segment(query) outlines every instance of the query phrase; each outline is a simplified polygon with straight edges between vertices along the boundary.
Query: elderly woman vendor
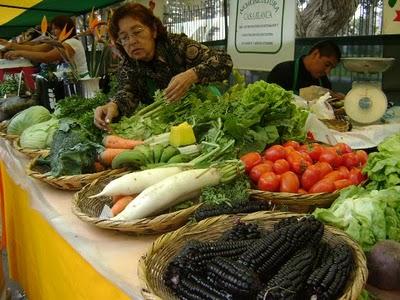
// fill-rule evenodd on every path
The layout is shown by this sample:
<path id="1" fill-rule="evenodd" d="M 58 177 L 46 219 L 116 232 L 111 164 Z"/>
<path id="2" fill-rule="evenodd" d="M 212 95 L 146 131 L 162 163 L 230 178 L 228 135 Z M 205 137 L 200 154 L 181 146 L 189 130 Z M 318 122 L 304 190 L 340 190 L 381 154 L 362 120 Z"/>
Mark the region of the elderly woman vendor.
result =
<path id="1" fill-rule="evenodd" d="M 220 81 L 228 78 L 232 69 L 232 61 L 229 55 L 219 50 L 214 50 L 188 38 L 183 34 L 169 34 L 158 18 L 154 16 L 151 10 L 138 3 L 129 3 L 117 9 L 113 15 L 110 26 L 111 35 L 123 56 L 119 70 L 118 79 L 119 88 L 114 98 L 105 105 L 97 108 L 95 112 L 95 125 L 102 129 L 108 130 L 110 121 L 120 115 L 129 115 L 133 113 L 140 102 L 146 104 L 153 102 L 154 92 L 158 89 L 163 89 L 167 100 L 171 102 L 181 99 L 193 84 Z"/>

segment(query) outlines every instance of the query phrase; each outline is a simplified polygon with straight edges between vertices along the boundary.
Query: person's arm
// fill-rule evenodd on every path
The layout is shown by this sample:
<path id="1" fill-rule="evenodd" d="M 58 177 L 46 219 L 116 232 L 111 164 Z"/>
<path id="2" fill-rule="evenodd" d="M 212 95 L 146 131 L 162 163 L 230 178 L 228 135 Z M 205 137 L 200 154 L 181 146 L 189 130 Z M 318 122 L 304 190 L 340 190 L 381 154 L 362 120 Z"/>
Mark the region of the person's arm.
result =
<path id="1" fill-rule="evenodd" d="M 12 43 L 8 43 L 4 45 L 6 50 L 20 50 L 38 52 L 47 52 L 52 50 L 53 48 L 52 46 L 44 43 L 36 44 L 37 45 L 22 44 Z"/>
<path id="2" fill-rule="evenodd" d="M 185 63 L 187 67 L 187 70 L 173 77 L 165 91 L 165 95 L 168 100 L 172 102 L 181 99 L 187 92 L 192 85 L 199 82 L 204 83 L 222 81 L 228 78 L 232 70 L 233 64 L 230 56 L 224 51 L 209 48 L 202 44 L 188 38 L 184 34 L 171 36 L 171 43 L 174 47 L 181 50 L 180 56 L 185 58 Z"/>
<path id="3" fill-rule="evenodd" d="M 5 53 L 4 57 L 7 59 L 15 59 L 19 57 L 22 57 L 32 61 L 38 62 L 49 63 L 64 60 L 68 57 L 72 57 L 74 55 L 74 51 L 69 44 L 63 43 L 65 55 L 62 54 L 60 49 L 54 48 L 51 50 L 46 52 L 34 51 L 36 52 L 25 50 L 21 50 L 9 51 Z"/>

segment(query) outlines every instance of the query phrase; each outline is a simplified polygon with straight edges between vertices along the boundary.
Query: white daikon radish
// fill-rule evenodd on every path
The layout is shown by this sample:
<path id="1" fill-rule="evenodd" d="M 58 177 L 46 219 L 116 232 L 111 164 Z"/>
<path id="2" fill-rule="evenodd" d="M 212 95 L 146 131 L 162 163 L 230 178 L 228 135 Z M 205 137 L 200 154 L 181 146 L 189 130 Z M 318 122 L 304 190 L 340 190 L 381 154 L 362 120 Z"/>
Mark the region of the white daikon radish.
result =
<path id="1" fill-rule="evenodd" d="M 128 221 L 147 217 L 156 214 L 185 200 L 185 196 L 195 192 L 199 192 L 203 187 L 216 185 L 220 183 L 223 174 L 218 170 L 214 168 L 209 169 L 197 169 L 184 171 L 166 178 L 142 191 L 135 199 L 135 201 L 130 202 L 125 209 L 110 220 L 123 220 Z"/>
<path id="2" fill-rule="evenodd" d="M 114 180 L 107 184 L 99 194 L 94 195 L 89 197 L 92 198 L 101 196 L 132 195 L 141 193 L 145 189 L 150 186 L 170 176 L 174 175 L 183 171 L 185 169 L 178 167 L 165 167 L 163 168 L 158 168 L 150 169 L 142 171 L 134 172 L 124 175 Z"/>

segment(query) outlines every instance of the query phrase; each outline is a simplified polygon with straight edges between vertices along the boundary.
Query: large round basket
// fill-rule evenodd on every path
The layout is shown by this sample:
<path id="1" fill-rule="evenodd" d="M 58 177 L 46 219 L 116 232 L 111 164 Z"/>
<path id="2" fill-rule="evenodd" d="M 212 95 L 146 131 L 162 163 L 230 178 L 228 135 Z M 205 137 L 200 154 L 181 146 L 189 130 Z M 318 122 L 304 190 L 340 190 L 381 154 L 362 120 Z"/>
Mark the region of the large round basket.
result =
<path id="1" fill-rule="evenodd" d="M 20 136 L 16 135 L 13 135 L 7 134 L 7 121 L 4 121 L 0 123 L 0 137 L 2 137 L 11 141 L 18 138 Z"/>
<path id="2" fill-rule="evenodd" d="M 142 294 L 145 299 L 159 300 L 164 299 L 177 299 L 165 285 L 162 278 L 169 261 L 176 255 L 186 242 L 192 239 L 203 241 L 212 241 L 218 239 L 222 233 L 233 226 L 239 217 L 232 214 L 206 219 L 196 224 L 187 225 L 177 230 L 160 236 L 152 245 L 149 251 L 143 256 L 139 262 L 138 271 Z M 355 267 L 351 274 L 343 294 L 339 299 L 344 300 L 356 300 L 361 292 L 366 282 L 368 273 L 366 265 L 366 258 L 360 246 L 341 231 L 326 225 L 323 239 L 331 245 L 347 243 L 352 249 L 355 260 Z M 269 212 L 265 211 L 249 214 L 239 219 L 245 222 L 255 222 L 266 229 L 272 229 L 274 223 L 291 216 L 303 216 L 298 214 L 279 212 Z"/>
<path id="3" fill-rule="evenodd" d="M 330 206 L 333 202 L 339 195 L 339 190 L 332 193 L 299 194 L 294 193 L 274 192 L 270 192 L 258 190 L 251 190 L 250 194 L 253 199 L 257 199 L 266 201 L 275 209 L 285 209 L 289 211 L 297 212 L 306 213 L 312 212 L 315 208 L 320 207 L 326 208 Z"/>
<path id="4" fill-rule="evenodd" d="M 36 161 L 38 157 L 38 155 L 29 162 L 26 172 L 28 175 L 32 177 L 48 184 L 58 189 L 75 191 L 79 190 L 88 184 L 101 177 L 109 176 L 123 173 L 126 169 L 110 169 L 99 172 L 86 174 L 74 175 L 55 177 L 48 174 L 47 173 L 48 170 L 46 170 L 36 165 Z"/>
<path id="5" fill-rule="evenodd" d="M 111 197 L 107 196 L 92 198 L 89 197 L 98 193 L 103 189 L 105 185 L 122 174 L 100 178 L 94 181 L 75 194 L 72 206 L 72 212 L 82 220 L 101 228 L 109 229 L 139 234 L 153 234 L 162 233 L 174 230 L 186 224 L 189 219 L 195 211 L 201 204 L 191 206 L 188 208 L 168 213 L 164 213 L 157 216 L 139 219 L 131 221 L 124 221 L 104 219 L 98 218 L 105 204 L 111 207 L 112 203 Z"/>
<path id="6" fill-rule="evenodd" d="M 17 138 L 13 140 L 12 144 L 14 148 L 15 149 L 20 152 L 31 158 L 34 158 L 38 156 L 46 156 L 48 155 L 50 150 L 48 149 L 35 149 L 25 148 L 21 147 L 20 143 L 19 142 L 19 138 Z"/>

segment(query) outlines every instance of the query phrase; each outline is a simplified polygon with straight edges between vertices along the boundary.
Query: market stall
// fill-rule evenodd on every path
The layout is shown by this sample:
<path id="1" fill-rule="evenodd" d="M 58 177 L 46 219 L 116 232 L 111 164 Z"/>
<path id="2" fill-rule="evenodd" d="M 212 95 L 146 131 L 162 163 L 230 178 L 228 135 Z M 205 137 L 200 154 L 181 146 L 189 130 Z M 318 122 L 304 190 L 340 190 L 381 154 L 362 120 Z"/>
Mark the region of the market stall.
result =
<path id="1" fill-rule="evenodd" d="M 151 244 L 155 236 L 145 237 L 136 237 L 121 233 L 102 230 L 81 221 L 72 214 L 71 207 L 72 192 L 57 190 L 24 175 L 27 162 L 26 158 L 12 149 L 7 141 L 1 138 L 0 143 L 1 175 L 1 201 L 5 208 L 3 217 L 4 223 L 3 236 L 7 236 L 7 250 L 9 261 L 10 277 L 20 283 L 30 299 L 55 299 L 62 295 L 66 299 L 135 299 L 140 298 L 140 292 L 137 274 L 137 265 L 140 258 Z"/>

